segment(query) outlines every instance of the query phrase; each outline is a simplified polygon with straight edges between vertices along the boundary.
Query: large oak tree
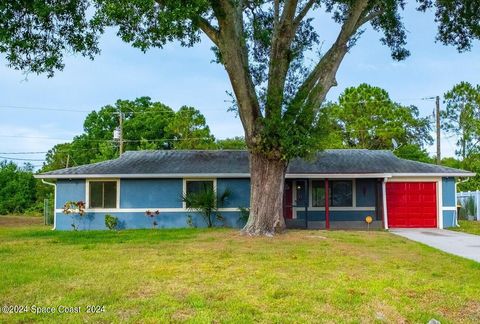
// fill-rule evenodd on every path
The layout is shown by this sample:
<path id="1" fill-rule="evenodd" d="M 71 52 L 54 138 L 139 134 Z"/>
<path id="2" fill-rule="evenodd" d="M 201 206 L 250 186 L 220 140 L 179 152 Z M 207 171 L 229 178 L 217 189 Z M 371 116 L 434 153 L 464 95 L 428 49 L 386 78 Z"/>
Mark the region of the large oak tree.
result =
<path id="1" fill-rule="evenodd" d="M 391 48 L 393 59 L 402 60 L 410 53 L 405 49 L 406 33 L 400 17 L 405 4 L 403 0 L 180 0 L 13 0 L 0 2 L 0 52 L 5 53 L 7 61 L 14 68 L 52 75 L 54 70 L 63 68 L 63 57 L 66 52 L 75 52 L 92 58 L 99 53 L 98 37 L 107 27 L 114 26 L 123 40 L 144 51 L 152 47 L 161 47 L 174 39 L 189 47 L 200 41 L 202 32 L 210 39 L 218 62 L 223 65 L 230 79 L 238 111 L 245 133 L 245 139 L 250 155 L 251 185 L 251 215 L 244 231 L 250 234 L 271 234 L 285 227 L 282 215 L 282 197 L 285 171 L 291 158 L 309 156 L 316 148 L 320 106 L 331 87 L 336 85 L 335 75 L 343 59 L 368 24 L 382 34 L 381 42 Z M 461 50 L 469 49 L 472 38 L 478 38 L 480 33 L 478 26 L 480 4 L 474 0 L 446 1 L 418 0 L 420 11 L 436 7 L 437 20 L 440 24 L 438 37 L 443 42 L 456 45 Z M 319 34 L 313 23 L 322 11 L 328 13 L 340 26 L 338 34 L 331 46 L 319 55 L 315 55 L 319 41 Z M 313 60 L 313 64 L 307 64 L 306 55 Z"/>

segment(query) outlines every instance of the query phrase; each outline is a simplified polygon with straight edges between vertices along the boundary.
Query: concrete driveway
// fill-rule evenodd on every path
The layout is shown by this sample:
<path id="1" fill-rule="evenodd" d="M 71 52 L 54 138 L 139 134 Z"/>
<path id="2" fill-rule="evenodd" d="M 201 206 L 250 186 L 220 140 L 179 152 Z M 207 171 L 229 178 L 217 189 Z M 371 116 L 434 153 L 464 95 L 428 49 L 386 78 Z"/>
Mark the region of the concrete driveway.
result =
<path id="1" fill-rule="evenodd" d="M 480 236 L 464 233 L 439 229 L 391 229 L 390 232 L 397 235 L 425 244 L 443 251 L 479 262 L 480 262 Z"/>

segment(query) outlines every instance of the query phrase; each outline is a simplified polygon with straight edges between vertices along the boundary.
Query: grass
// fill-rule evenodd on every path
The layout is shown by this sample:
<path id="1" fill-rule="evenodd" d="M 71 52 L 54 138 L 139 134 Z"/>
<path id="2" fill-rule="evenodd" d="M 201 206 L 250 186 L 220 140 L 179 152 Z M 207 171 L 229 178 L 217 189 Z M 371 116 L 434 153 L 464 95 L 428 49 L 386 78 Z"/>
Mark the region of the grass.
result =
<path id="1" fill-rule="evenodd" d="M 448 229 L 450 230 L 462 232 L 473 234 L 480 235 L 480 221 L 479 221 L 459 220 L 459 227 L 452 227 Z"/>
<path id="2" fill-rule="evenodd" d="M 143 230 L 112 232 L 55 232 L 41 226 L 0 228 L 0 305 L 81 306 L 79 314 L 0 314 L 0 322 L 141 322 L 145 323 L 168 322 L 240 322 L 244 323 L 263 322 L 425 322 L 435 318 L 443 323 L 480 322 L 480 264 L 444 253 L 385 232 L 325 231 L 292 231 L 274 238 L 251 238 L 240 236 L 236 230 L 220 229 Z M 84 312 L 88 305 L 105 305 L 105 312 L 91 314 Z"/>

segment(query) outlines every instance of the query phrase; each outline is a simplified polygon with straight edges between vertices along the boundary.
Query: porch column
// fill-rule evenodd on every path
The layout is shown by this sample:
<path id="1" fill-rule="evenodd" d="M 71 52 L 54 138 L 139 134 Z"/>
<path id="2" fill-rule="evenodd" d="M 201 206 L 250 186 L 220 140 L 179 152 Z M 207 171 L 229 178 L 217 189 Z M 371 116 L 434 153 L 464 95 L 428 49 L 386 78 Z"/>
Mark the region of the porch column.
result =
<path id="1" fill-rule="evenodd" d="M 325 222 L 327 231 L 329 229 L 330 229 L 329 209 L 329 183 L 328 179 L 325 179 Z"/>

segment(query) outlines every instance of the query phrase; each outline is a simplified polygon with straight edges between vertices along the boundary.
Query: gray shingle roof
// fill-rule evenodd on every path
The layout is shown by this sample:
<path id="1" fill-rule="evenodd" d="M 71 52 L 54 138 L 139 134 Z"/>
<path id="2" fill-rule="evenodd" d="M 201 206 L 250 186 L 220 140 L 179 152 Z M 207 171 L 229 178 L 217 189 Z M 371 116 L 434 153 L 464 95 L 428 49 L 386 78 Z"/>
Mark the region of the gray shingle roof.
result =
<path id="1" fill-rule="evenodd" d="M 39 174 L 38 178 L 58 178 L 100 176 L 124 175 L 131 177 L 138 175 L 155 177 L 173 175 L 206 175 L 223 174 L 227 176 L 241 175 L 248 176 L 249 170 L 248 152 L 239 150 L 200 151 L 165 150 L 167 151 L 128 151 L 119 158 L 103 162 L 58 170 Z M 391 151 L 348 149 L 342 150 L 328 150 L 321 152 L 311 161 L 296 159 L 291 161 L 286 174 L 401 174 L 469 176 L 474 174 L 467 171 L 397 158 Z"/>

